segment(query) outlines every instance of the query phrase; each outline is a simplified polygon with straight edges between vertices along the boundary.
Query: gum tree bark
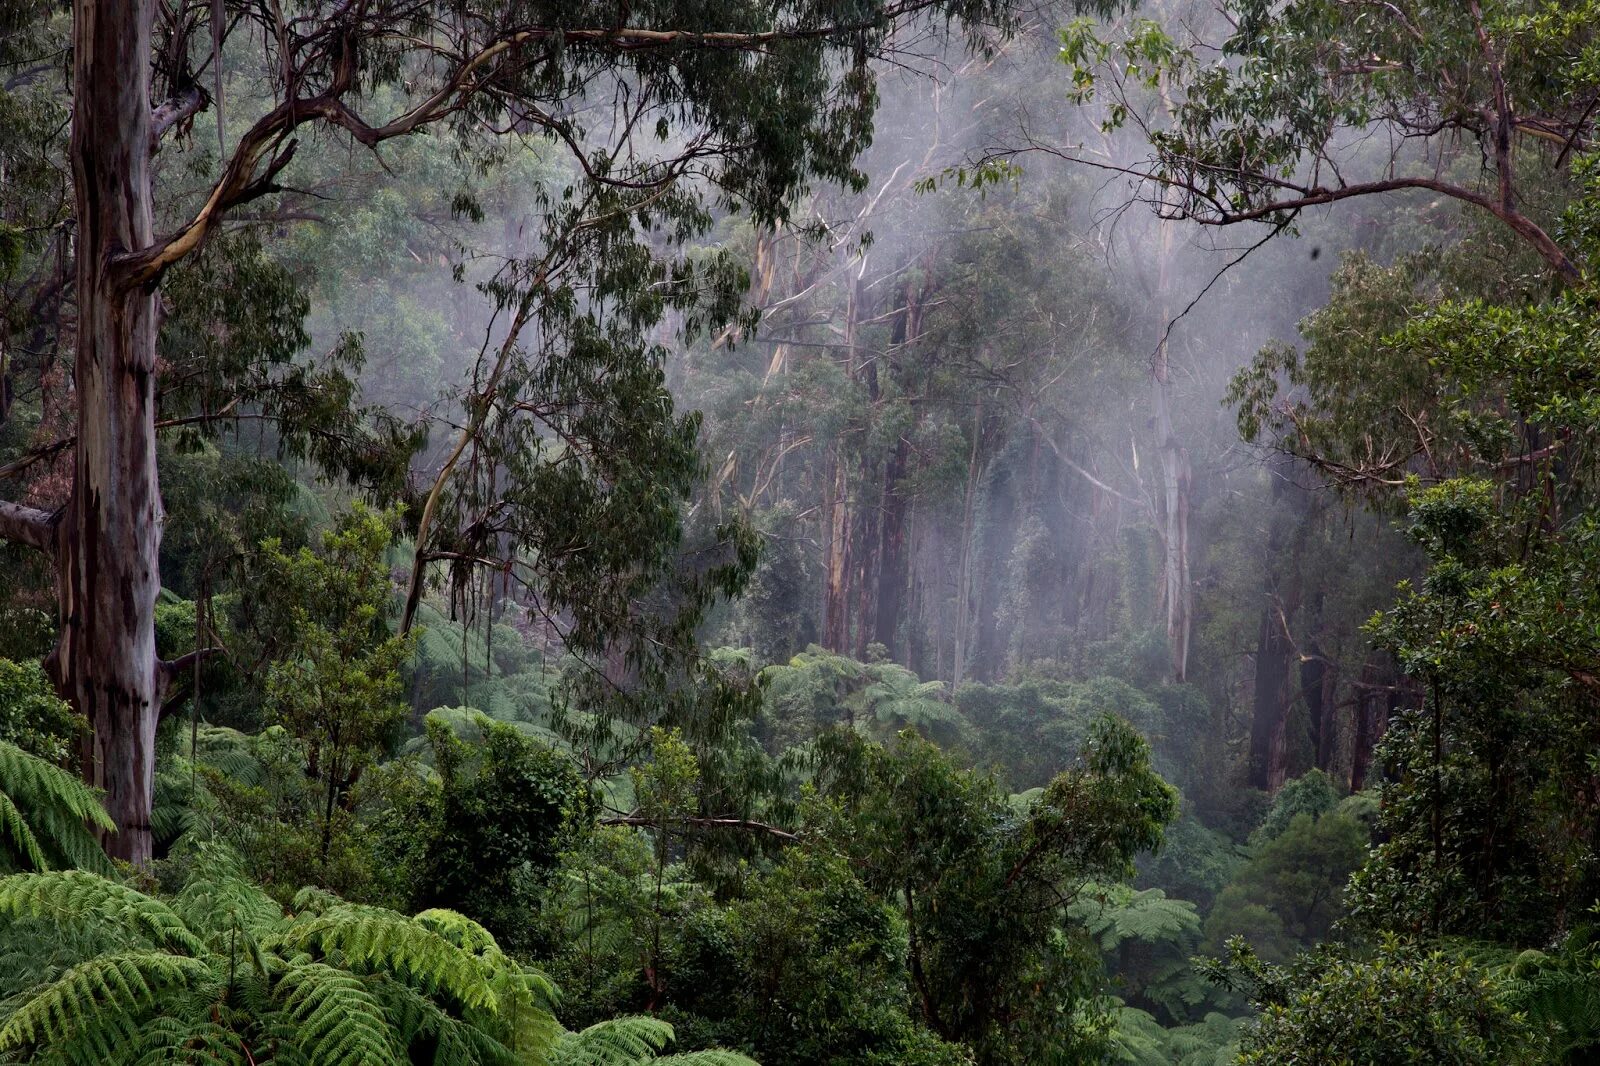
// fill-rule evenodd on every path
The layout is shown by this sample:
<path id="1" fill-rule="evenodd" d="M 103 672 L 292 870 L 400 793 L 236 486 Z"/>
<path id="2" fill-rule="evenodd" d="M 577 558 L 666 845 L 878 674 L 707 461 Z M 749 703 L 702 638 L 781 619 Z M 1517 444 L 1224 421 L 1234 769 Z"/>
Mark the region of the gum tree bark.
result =
<path id="1" fill-rule="evenodd" d="M 151 859 L 150 819 L 156 730 L 162 685 L 154 638 L 161 522 L 155 443 L 156 311 L 154 283 L 133 283 L 122 257 L 152 244 L 150 62 L 152 0 L 78 0 L 74 12 L 74 110 L 71 147 L 77 222 L 77 294 L 79 313 L 74 379 L 78 428 L 72 497 L 58 524 L 57 559 L 61 634 L 51 664 L 59 689 L 90 721 L 93 737 L 84 775 L 105 792 L 108 809 L 120 830 L 107 842 L 112 855 L 142 866 Z"/>

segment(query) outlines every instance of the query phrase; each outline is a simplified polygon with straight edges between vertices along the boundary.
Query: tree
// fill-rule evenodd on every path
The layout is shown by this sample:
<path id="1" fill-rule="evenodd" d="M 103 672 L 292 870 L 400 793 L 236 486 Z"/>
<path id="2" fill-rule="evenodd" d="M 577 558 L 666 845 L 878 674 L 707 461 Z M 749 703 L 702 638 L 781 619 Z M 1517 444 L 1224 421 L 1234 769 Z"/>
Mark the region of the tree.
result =
<path id="1" fill-rule="evenodd" d="M 268 721 L 284 728 L 304 744 L 307 775 L 318 783 L 321 794 L 320 855 L 326 863 L 333 834 L 336 807 L 392 739 L 404 717 L 399 672 L 409 650 L 409 642 L 388 632 L 389 572 L 384 563 L 391 533 L 383 517 L 358 507 L 324 535 L 321 555 L 304 548 L 291 556 L 272 540 L 264 543 L 258 572 L 261 591 L 256 627 L 271 657 L 264 679 Z"/>
<path id="2" fill-rule="evenodd" d="M 1327 939 L 1343 910 L 1341 901 L 1348 879 L 1367 857 L 1369 830 L 1359 819 L 1341 812 L 1331 811 L 1318 817 L 1304 813 L 1297 814 L 1274 836 L 1262 842 L 1219 895 L 1205 923 L 1209 950 L 1218 950 L 1227 938 L 1243 934 L 1269 961 L 1280 962 Z"/>
<path id="3" fill-rule="evenodd" d="M 908 940 L 907 967 L 917 1016 L 936 1036 L 972 1045 L 981 1063 L 1087 1053 L 1099 1040 L 1090 1026 L 1064 1026 L 1063 1019 L 1088 1006 L 1099 965 L 1091 947 L 1076 929 L 1061 926 L 1065 911 L 1088 882 L 1130 876 L 1133 855 L 1158 846 L 1162 828 L 1175 815 L 1176 793 L 1149 768 L 1147 747 L 1127 726 L 1107 716 L 1091 733 L 1081 763 L 1059 774 L 1021 814 L 1014 814 L 987 777 L 958 769 L 932 745 L 908 732 L 887 748 L 872 745 L 851 732 L 835 731 L 820 738 L 818 827 L 851 859 L 866 885 L 894 904 L 904 917 Z"/>
<path id="4" fill-rule="evenodd" d="M 1382 1066 L 1429 1063 L 1469 1066 L 1486 1063 L 1547 1063 L 1547 1035 L 1533 1028 L 1486 972 L 1464 959 L 1389 937 L 1369 957 L 1325 950 L 1283 970 L 1265 965 L 1238 941 L 1230 945 L 1228 966 L 1213 971 L 1217 979 L 1244 989 L 1261 1011 L 1259 1019 L 1243 1026 L 1240 1066 L 1278 1066 L 1313 1061 L 1345 1066 Z"/>
<path id="5" fill-rule="evenodd" d="M 543 138 L 570 151 L 571 188 L 540 193 L 542 249 L 488 280 L 505 316 L 468 399 L 465 423 L 417 514 L 419 551 L 406 618 L 410 618 L 429 563 L 444 558 L 469 567 L 483 552 L 462 553 L 462 541 L 506 532 L 533 556 L 551 611 L 582 607 L 606 567 L 623 569 L 600 613 L 576 611 L 576 640 L 602 642 L 601 621 L 614 622 L 641 580 L 637 542 L 608 553 L 579 551 L 580 544 L 626 543 L 627 537 L 582 538 L 570 523 L 606 509 L 647 542 L 671 541 L 673 499 L 692 472 L 692 424 L 672 416 L 646 335 L 670 307 L 690 330 L 734 316 L 739 279 L 726 262 L 663 265 L 643 243 L 645 229 L 680 239 L 711 224 L 710 206 L 745 207 L 761 222 L 782 217 L 790 195 L 811 180 L 861 182 L 851 163 L 870 135 L 872 61 L 902 21 L 957 14 L 973 25 L 1006 19 L 1003 4 L 875 3 L 838 20 L 830 6 L 802 3 L 771 14 L 669 3 L 631 10 L 620 24 L 610 6 L 534 5 L 469 12 L 422 2 L 280 7 L 244 2 L 185 9 L 158 25 L 154 0 L 107 5 L 79 0 L 73 7 L 71 160 L 74 275 L 59 280 L 77 305 L 73 352 L 73 411 L 72 465 L 68 502 L 57 514 L 10 501 L 0 508 L 0 533 L 54 556 L 61 627 L 51 666 L 61 691 L 92 724 L 94 757 L 84 771 L 106 791 L 118 855 L 140 864 L 149 861 L 155 727 L 166 686 L 186 663 L 157 659 L 153 629 L 161 530 L 157 454 L 159 292 L 165 277 L 219 233 L 243 204 L 290 201 L 299 138 L 311 134 L 365 147 L 432 130 L 456 133 L 469 153 L 501 134 Z M 487 441 L 525 445 L 542 433 L 565 435 L 566 464 L 529 459 L 506 498 L 524 505 L 507 531 L 465 522 L 440 534 L 441 502 L 500 503 L 451 485 L 463 453 Z M 196 196 L 156 183 L 175 141 L 209 107 L 218 115 L 219 155 Z M 633 105 L 610 130 L 587 128 L 577 107 L 599 79 L 630 85 Z M 519 338 L 534 323 L 561 358 L 525 374 Z M 645 154 L 636 133 L 653 126 L 662 150 Z M 205 411 L 206 422 L 227 422 L 238 410 Z M 224 92 L 238 133 L 224 123 Z M 645 417 L 613 419 L 619 408 Z M 653 480 L 645 456 L 662 465 Z"/>
<path id="6" fill-rule="evenodd" d="M 1416 0 L 1370 6 L 1327 0 L 1217 0 L 1211 25 L 1221 29 L 1221 63 L 1203 62 L 1205 31 L 1179 42 L 1149 19 L 1135 19 L 1117 44 L 1102 43 L 1086 21 L 1066 32 L 1063 58 L 1073 67 L 1079 100 L 1108 97 L 1108 128 L 1135 123 L 1153 152 L 1147 164 L 1122 169 L 1149 184 L 1147 198 L 1163 215 L 1219 226 L 1262 220 L 1282 229 L 1307 208 L 1408 189 L 1425 190 L 1491 215 L 1533 249 L 1564 285 L 1584 284 L 1585 261 L 1529 197 L 1520 163 L 1550 160 L 1557 167 L 1589 150 L 1600 91 L 1592 35 L 1586 31 L 1599 11 L 1590 0 L 1553 7 L 1529 0 L 1439 6 Z M 1173 115 L 1151 114 L 1134 91 L 1167 78 L 1182 101 Z M 1369 135 L 1380 130 L 1387 138 L 1388 150 L 1374 150 Z M 1457 157 L 1452 146 L 1463 141 L 1474 146 L 1468 158 Z M 1472 180 L 1479 158 L 1492 184 Z"/>
<path id="7" fill-rule="evenodd" d="M 1461 935 L 1522 946 L 1541 945 L 1576 924 L 1600 886 L 1600 856 L 1594 841 L 1593 765 L 1573 754 L 1594 744 L 1600 687 L 1593 680 L 1600 606 L 1595 575 L 1600 572 L 1600 524 L 1589 510 L 1552 529 L 1549 493 L 1503 502 L 1491 482 L 1459 478 L 1413 493 L 1408 533 L 1427 551 L 1433 566 L 1424 581 L 1402 585 L 1395 605 L 1371 623 L 1375 635 L 1423 684 L 1427 700 L 1394 721 L 1380 751 L 1393 772 L 1378 790 L 1383 802 L 1378 822 L 1381 844 L 1352 885 L 1351 908 L 1369 926 L 1403 933 Z M 1541 382 L 1557 381 L 1545 363 L 1521 361 Z M 1545 350 L 1562 361 L 1570 354 L 1565 343 Z M 1553 414 L 1567 407 L 1558 402 L 1543 406 Z"/>
<path id="8" fill-rule="evenodd" d="M 420 889 L 426 903 L 460 911 L 482 923 L 507 946 L 525 950 L 533 938 L 538 893 L 555 873 L 561 854 L 579 844 L 592 827 L 595 803 L 573 760 L 547 746 L 526 738 L 509 725 L 487 722 L 482 744 L 476 748 L 452 736 L 442 724 L 428 722 L 428 737 L 441 783 L 439 820 L 430 830 Z"/>

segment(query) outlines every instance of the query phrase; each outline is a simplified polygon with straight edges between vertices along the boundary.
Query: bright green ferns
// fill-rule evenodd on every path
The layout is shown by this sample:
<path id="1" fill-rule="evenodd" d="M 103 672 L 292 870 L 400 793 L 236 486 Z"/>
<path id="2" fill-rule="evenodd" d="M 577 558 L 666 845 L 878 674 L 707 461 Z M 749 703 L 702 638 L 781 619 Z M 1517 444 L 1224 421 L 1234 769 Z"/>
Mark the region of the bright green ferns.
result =
<path id="1" fill-rule="evenodd" d="M 72 774 L 7 742 L 0 741 L 0 872 L 53 869 L 71 866 L 105 871 L 110 867 L 90 828 L 113 828 L 95 793 Z"/>
<path id="2" fill-rule="evenodd" d="M 756 1066 L 752 1059 L 732 1052 L 717 1050 L 703 1051 L 657 1058 L 656 1053 L 674 1041 L 674 1030 L 670 1024 L 654 1018 L 626 1017 L 602 1022 L 578 1032 L 563 1033 L 557 1042 L 549 1061 L 552 1066 L 628 1066 L 642 1062 L 669 1063 L 678 1066 Z"/>
<path id="3" fill-rule="evenodd" d="M 740 1055 L 719 1051 L 655 1058 L 673 1040 L 672 1026 L 650 1019 L 620 1019 L 570 1034 L 554 1019 L 555 988 L 542 974 L 508 957 L 483 927 L 453 911 L 431 910 L 410 918 L 378 907 L 353 905 L 317 889 L 304 890 L 286 912 L 258 887 L 236 876 L 227 855 L 201 853 L 186 887 L 166 901 L 93 873 L 78 871 L 19 874 L 0 879 L 0 958 L 14 963 L 0 974 L 0 1062 L 111 1064 L 178 1061 L 226 1064 L 267 1062 L 313 1066 L 384 1066 L 418 1062 L 544 1066 L 622 1066 L 654 1060 L 706 1066 L 754 1066 Z"/>

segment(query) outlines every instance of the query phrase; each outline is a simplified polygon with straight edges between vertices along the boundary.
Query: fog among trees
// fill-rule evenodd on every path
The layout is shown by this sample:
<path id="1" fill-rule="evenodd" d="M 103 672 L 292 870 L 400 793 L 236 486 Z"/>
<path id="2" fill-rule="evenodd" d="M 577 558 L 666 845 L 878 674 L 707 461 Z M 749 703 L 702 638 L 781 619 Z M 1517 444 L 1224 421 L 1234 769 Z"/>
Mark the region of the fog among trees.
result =
<path id="1" fill-rule="evenodd" d="M 1580 1064 L 1600 1050 L 1600 521 L 1588 485 L 1599 434 L 1600 4 L 1592 0 L 1061 0 L 546 1 L 542 0 L 14 0 L 0 6 L 0 1062 L 811 1066 Z"/>

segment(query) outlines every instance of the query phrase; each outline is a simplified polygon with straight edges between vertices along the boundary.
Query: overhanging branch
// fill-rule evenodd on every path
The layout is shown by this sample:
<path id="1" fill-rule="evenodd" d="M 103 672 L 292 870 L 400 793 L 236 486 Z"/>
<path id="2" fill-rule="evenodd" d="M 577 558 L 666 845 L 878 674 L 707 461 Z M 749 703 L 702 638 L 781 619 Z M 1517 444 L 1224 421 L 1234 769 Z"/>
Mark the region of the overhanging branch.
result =
<path id="1" fill-rule="evenodd" d="M 55 518 L 49 513 L 38 509 L 0 500 L 0 538 L 23 544 L 51 555 L 55 553 Z"/>
<path id="2" fill-rule="evenodd" d="M 599 818 L 596 824 L 629 826 L 651 828 L 671 828 L 675 826 L 684 826 L 700 829 L 737 829 L 767 834 L 782 840 L 792 842 L 799 840 L 798 834 L 762 822 L 738 818 L 688 817 L 659 819 L 636 815 Z"/>

